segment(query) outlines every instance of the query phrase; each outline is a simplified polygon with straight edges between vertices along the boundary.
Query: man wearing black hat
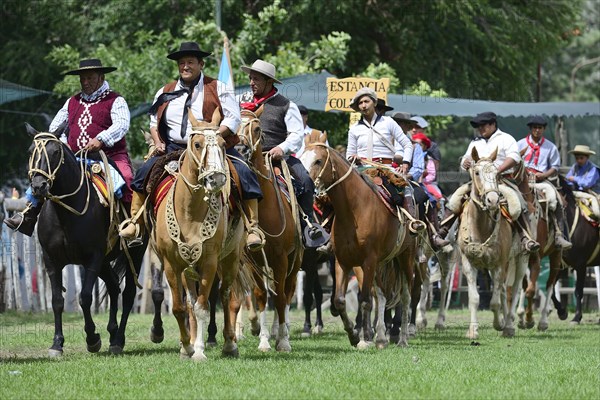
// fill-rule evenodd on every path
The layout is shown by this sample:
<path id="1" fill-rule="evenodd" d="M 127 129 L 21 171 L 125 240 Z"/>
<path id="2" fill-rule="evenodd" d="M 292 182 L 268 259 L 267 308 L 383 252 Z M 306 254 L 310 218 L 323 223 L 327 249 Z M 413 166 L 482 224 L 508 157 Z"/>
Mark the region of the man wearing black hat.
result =
<path id="1" fill-rule="evenodd" d="M 314 197 L 314 183 L 300 161 L 291 154 L 300 149 L 304 136 L 304 128 L 301 115 L 297 105 L 279 93 L 274 83 L 282 84 L 276 77 L 276 69 L 274 65 L 258 58 L 251 66 L 241 66 L 242 71 L 248 74 L 250 82 L 250 91 L 243 94 L 239 98 L 241 107 L 255 113 L 261 106 L 263 110 L 259 118 L 264 137 L 263 150 L 269 153 L 274 161 L 285 160 L 290 168 L 299 185 L 295 188 L 299 206 L 311 223 L 306 231 L 308 236 L 304 242 L 313 244 L 317 247 L 321 246 L 325 241 L 322 229 L 315 221 L 313 209 Z"/>
<path id="2" fill-rule="evenodd" d="M 544 192 L 548 198 L 548 205 L 550 210 L 554 216 L 553 220 L 555 228 L 555 245 L 564 250 L 571 248 L 572 244 L 565 238 L 563 232 L 567 229 L 565 224 L 564 213 L 564 209 L 561 203 L 561 198 L 551 180 L 557 178 L 557 174 L 561 164 L 560 154 L 556 146 L 543 136 L 548 122 L 541 116 L 532 116 L 527 123 L 530 132 L 526 137 L 517 143 L 525 166 L 529 172 L 535 175 L 536 183 L 536 187 Z"/>
<path id="3" fill-rule="evenodd" d="M 304 139 L 302 142 L 300 149 L 296 152 L 295 157 L 299 159 L 302 155 L 304 151 L 305 147 L 305 143 L 306 137 L 314 131 L 320 135 L 321 131 L 311 128 L 308 124 L 309 113 L 308 108 L 302 105 L 299 105 L 298 108 L 301 115 L 304 128 Z M 325 144 L 329 146 L 327 139 Z"/>
<path id="4" fill-rule="evenodd" d="M 103 66 L 99 59 L 87 59 L 81 61 L 78 69 L 68 71 L 64 75 L 78 75 L 82 91 L 68 99 L 56 115 L 50 125 L 49 130 L 54 133 L 61 125 L 66 124 L 68 136 L 64 132 L 61 138 L 74 152 L 80 150 L 97 151 L 102 149 L 110 159 L 114 161 L 125 181 L 125 185 L 121 188 L 122 200 L 128 208 L 132 198 L 130 186 L 133 178 L 133 174 L 130 160 L 127 150 L 125 135 L 128 131 L 130 122 L 130 113 L 125 99 L 111 88 L 105 78 L 105 74 L 115 71 L 117 68 Z M 21 213 L 16 213 L 10 218 L 5 219 L 4 223 L 12 229 L 17 230 L 26 235 L 31 236 L 33 231 L 44 200 L 34 198 L 29 188 L 26 195 L 29 202 L 27 208 Z"/>
<path id="5" fill-rule="evenodd" d="M 509 177 L 512 173 L 514 168 L 521 160 L 516 140 L 509 134 L 500 130 L 497 125 L 496 114 L 492 112 L 486 112 L 476 115 L 470 122 L 471 126 L 477 129 L 479 134 L 469 145 L 467 150 L 462 159 L 461 167 L 467 170 L 472 166 L 471 151 L 475 147 L 481 157 L 487 157 L 497 150 L 497 155 L 494 163 L 500 177 Z M 470 182 L 458 188 L 450 198 L 446 207 L 446 212 L 438 236 L 434 238 L 436 245 L 441 246 L 448 244 L 445 238 L 450 228 L 462 210 L 463 198 L 472 190 Z M 523 251 L 532 252 L 539 250 L 539 244 L 531 238 L 526 203 L 517 188 L 502 179 L 500 185 L 504 185 L 514 193 L 521 204 L 521 211 L 516 228 L 520 235 Z"/>
<path id="6" fill-rule="evenodd" d="M 212 54 L 200 49 L 196 42 L 183 42 L 177 51 L 171 53 L 166 57 L 177 62 L 179 70 L 179 79 L 167 84 L 157 92 L 150 110 L 150 131 L 158 154 L 184 149 L 192 130 L 188 115 L 190 111 L 198 121 L 211 122 L 213 115 L 217 109 L 223 118 L 217 131 L 225 140 L 227 153 L 232 161 L 240 178 L 244 208 L 249 221 L 248 234 L 246 246 L 253 251 L 259 250 L 264 244 L 264 237 L 258 226 L 258 201 L 263 196 L 256 176 L 241 160 L 241 155 L 233 148 L 239 141 L 237 132 L 241 122 L 240 111 L 233 92 L 224 83 L 203 74 L 204 58 Z M 132 215 L 137 215 L 145 200 L 144 180 L 158 158 L 153 156 L 137 172 L 132 187 L 134 191 L 132 207 Z M 121 236 L 130 239 L 135 238 L 142 228 L 143 218 L 133 218 L 120 232 Z"/>

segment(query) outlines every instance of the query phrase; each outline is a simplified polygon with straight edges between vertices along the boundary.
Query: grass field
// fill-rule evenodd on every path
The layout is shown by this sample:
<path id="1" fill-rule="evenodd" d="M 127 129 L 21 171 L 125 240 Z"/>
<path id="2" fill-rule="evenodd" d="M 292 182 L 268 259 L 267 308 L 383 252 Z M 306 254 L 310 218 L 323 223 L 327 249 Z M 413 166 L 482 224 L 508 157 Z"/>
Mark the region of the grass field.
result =
<path id="1" fill-rule="evenodd" d="M 291 344 L 294 351 L 288 354 L 272 352 L 264 354 L 257 351 L 258 339 L 251 336 L 240 342 L 240 359 L 221 358 L 220 346 L 207 352 L 209 360 L 204 363 L 181 361 L 178 354 L 178 333 L 173 316 L 165 316 L 165 341 L 157 345 L 150 342 L 148 336 L 151 319 L 149 315 L 133 315 L 129 326 L 125 355 L 116 357 L 107 355 L 106 315 L 97 315 L 96 320 L 104 342 L 100 353 L 90 354 L 85 351 L 82 316 L 74 314 L 65 315 L 65 354 L 59 361 L 46 356 L 53 334 L 52 314 L 0 314 L 0 399 L 35 398 L 85 399 L 90 398 L 194 398 L 329 399 L 432 398 L 471 399 L 475 398 L 512 399 L 600 399 L 600 327 L 597 313 L 585 314 L 582 326 L 572 326 L 551 314 L 549 332 L 518 330 L 515 339 L 502 338 L 491 326 L 491 312 L 481 312 L 480 338 L 477 347 L 465 338 L 468 316 L 467 311 L 451 311 L 447 318 L 449 328 L 441 333 L 429 328 L 411 341 L 408 349 L 391 346 L 384 350 L 359 351 L 351 347 L 338 319 L 325 313 L 325 333 L 317 337 L 301 340 L 302 314 L 293 311 Z"/>

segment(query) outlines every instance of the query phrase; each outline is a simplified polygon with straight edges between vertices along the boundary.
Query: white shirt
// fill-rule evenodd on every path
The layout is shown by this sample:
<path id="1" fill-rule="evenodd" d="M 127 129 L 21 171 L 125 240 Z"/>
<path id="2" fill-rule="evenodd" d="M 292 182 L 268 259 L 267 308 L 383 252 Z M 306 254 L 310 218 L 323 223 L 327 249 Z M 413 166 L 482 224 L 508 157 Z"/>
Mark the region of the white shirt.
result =
<path id="1" fill-rule="evenodd" d="M 304 134 L 304 127 L 302 118 L 298 108 L 294 102 L 290 101 L 289 107 L 284 118 L 287 130 L 287 137 L 285 141 L 277 146 L 283 150 L 284 154 L 290 154 L 299 150 L 303 144 Z M 278 92 L 274 96 L 280 95 Z"/>
<path id="2" fill-rule="evenodd" d="M 107 147 L 112 147 L 125 136 L 129 129 L 130 123 L 130 114 L 128 106 L 124 98 L 121 95 L 114 100 L 111 109 L 111 113 L 112 125 L 105 130 L 99 133 L 95 138 L 102 142 Z M 53 132 L 64 122 L 68 120 L 68 106 L 71 99 L 70 97 L 58 112 L 52 121 L 49 127 L 49 131 Z M 81 98 L 88 102 L 93 101 L 106 91 L 110 89 L 108 82 L 104 81 L 101 87 L 91 94 L 87 95 L 81 92 Z M 64 143 L 68 143 L 66 137 L 63 133 L 60 138 Z"/>
<path id="3" fill-rule="evenodd" d="M 304 136 L 300 150 L 297 151 L 295 156 L 297 157 L 295 158 L 300 158 L 303 153 L 305 149 L 305 140 L 306 136 L 311 134 L 313 130 L 313 128 L 312 128 L 307 125 L 304 129 L 304 133 L 303 131 Z M 325 145 L 329 146 L 328 140 L 327 139 Z"/>
<path id="4" fill-rule="evenodd" d="M 181 125 L 184 107 L 188 94 L 184 94 L 170 102 L 163 116 L 168 128 L 168 136 L 173 142 L 182 144 L 187 143 L 188 138 L 193 129 L 188 119 L 187 129 L 185 136 L 181 138 Z M 224 114 L 220 125 L 226 125 L 232 132 L 236 133 L 241 123 L 240 110 L 233 91 L 227 89 L 227 85 L 221 81 L 217 81 L 217 94 Z M 202 72 L 199 82 L 195 87 L 192 97 L 192 103 L 191 112 L 198 121 L 203 121 L 204 82 L 203 81 L 204 76 Z M 157 127 L 157 120 L 156 115 L 150 115 L 150 127 Z M 185 88 L 179 80 L 173 90 L 174 91 Z M 163 92 L 163 87 L 155 94 L 154 103 L 158 98 Z"/>
<path id="5" fill-rule="evenodd" d="M 474 146 L 477 150 L 479 157 L 489 157 L 496 148 L 497 150 L 497 155 L 494 164 L 497 167 L 503 164 L 507 157 L 516 161 L 517 163 L 521 161 L 521 157 L 518 148 L 517 143 L 513 136 L 498 129 L 488 139 L 478 138 L 471 141 L 466 152 L 463 157 L 464 160 L 466 158 L 471 159 L 471 152 Z M 513 173 L 513 168 L 505 171 L 504 173 Z"/>
<path id="6" fill-rule="evenodd" d="M 406 136 L 399 125 L 390 117 L 374 114 L 372 124 L 373 129 L 379 133 L 378 134 L 372 131 L 362 118 L 358 122 L 351 126 L 348 135 L 347 157 L 354 156 L 358 156 L 364 158 L 369 158 L 369 149 L 371 143 L 372 145 L 372 158 L 394 158 L 394 156 L 402 157 L 404 162 L 410 163 L 412 159 L 413 147 L 411 140 Z M 387 146 L 380 136 L 383 136 L 394 148 L 394 152 Z"/>

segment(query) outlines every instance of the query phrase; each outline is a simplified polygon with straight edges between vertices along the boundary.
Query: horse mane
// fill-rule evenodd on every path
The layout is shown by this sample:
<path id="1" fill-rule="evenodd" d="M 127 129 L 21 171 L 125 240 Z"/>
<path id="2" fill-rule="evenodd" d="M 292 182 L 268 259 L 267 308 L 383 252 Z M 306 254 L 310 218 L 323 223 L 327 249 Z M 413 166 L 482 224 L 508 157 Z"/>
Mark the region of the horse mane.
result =
<path id="1" fill-rule="evenodd" d="M 568 183 L 566 179 L 563 175 L 559 174 L 558 175 L 558 176 L 560 187 L 568 203 L 574 203 L 575 199 L 572 188 Z"/>

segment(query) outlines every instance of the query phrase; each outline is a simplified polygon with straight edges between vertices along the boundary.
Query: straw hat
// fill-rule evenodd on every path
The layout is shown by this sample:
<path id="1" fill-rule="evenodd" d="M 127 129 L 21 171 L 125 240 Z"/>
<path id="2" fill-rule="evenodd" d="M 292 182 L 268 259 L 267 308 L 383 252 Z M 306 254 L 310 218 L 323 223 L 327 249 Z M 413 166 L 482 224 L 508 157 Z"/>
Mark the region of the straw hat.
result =
<path id="1" fill-rule="evenodd" d="M 570 150 L 569 153 L 576 154 L 590 155 L 594 155 L 597 154 L 588 147 L 590 146 L 585 145 L 576 145 L 573 150 Z"/>
<path id="2" fill-rule="evenodd" d="M 283 83 L 276 78 L 276 69 L 274 65 L 258 58 L 251 66 L 241 66 L 242 71 L 248 74 L 252 71 L 257 72 L 266 76 L 272 79 L 279 84 Z"/>

